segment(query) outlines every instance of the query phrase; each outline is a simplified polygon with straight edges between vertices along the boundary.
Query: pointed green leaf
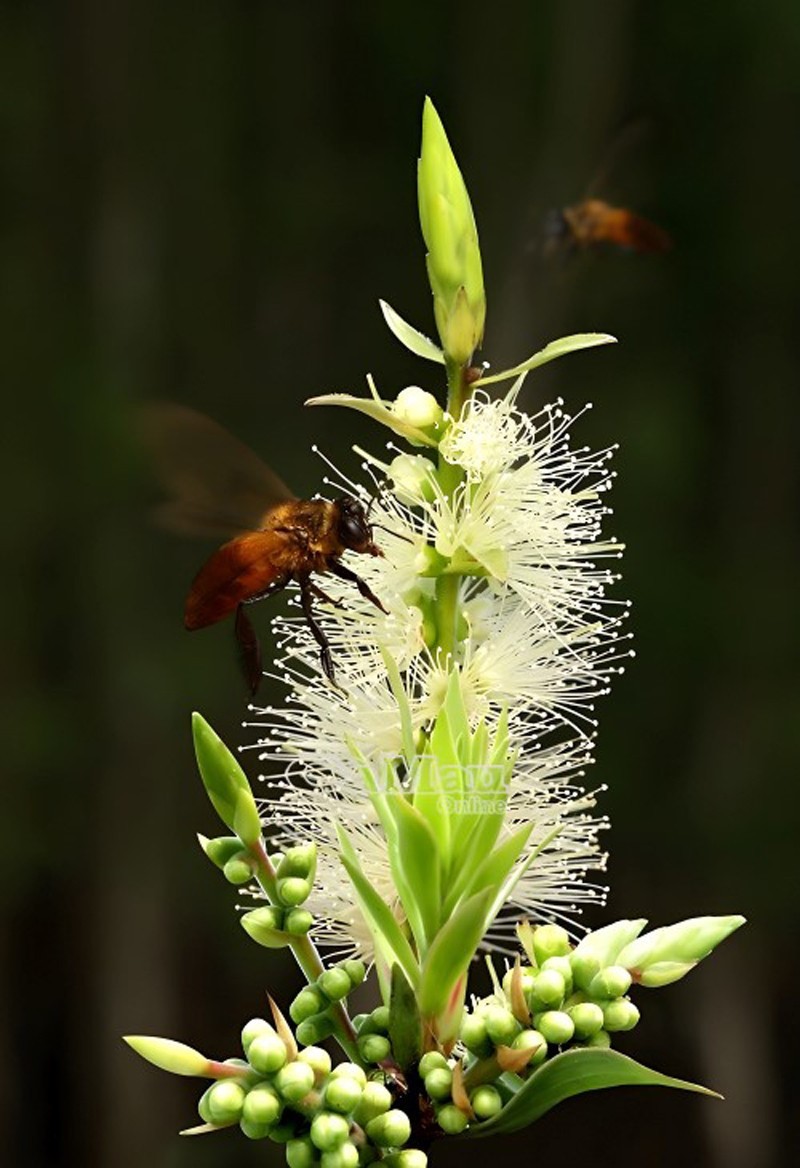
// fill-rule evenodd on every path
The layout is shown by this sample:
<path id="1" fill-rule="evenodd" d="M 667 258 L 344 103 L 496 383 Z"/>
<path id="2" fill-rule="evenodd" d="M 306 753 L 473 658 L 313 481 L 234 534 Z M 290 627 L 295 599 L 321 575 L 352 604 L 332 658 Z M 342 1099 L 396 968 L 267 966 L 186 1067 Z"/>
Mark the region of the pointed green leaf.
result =
<path id="1" fill-rule="evenodd" d="M 464 870 L 469 873 L 459 890 L 459 896 L 470 895 L 487 888 L 496 890 L 506 882 L 513 868 L 527 844 L 534 826 L 533 824 L 526 824 L 516 830 L 489 854 L 477 852 L 471 855 L 470 860 L 464 862 Z M 455 900 L 449 897 L 445 904 L 445 912 L 449 911 Z M 477 858 L 482 854 L 484 858 L 480 862 Z"/>
<path id="2" fill-rule="evenodd" d="M 211 1072 L 211 1062 L 196 1050 L 181 1042 L 156 1036 L 136 1035 L 127 1035 L 122 1039 L 140 1056 L 157 1067 L 177 1075 L 208 1077 Z"/>
<path id="3" fill-rule="evenodd" d="M 510 1133 L 528 1126 L 562 1101 L 585 1092 L 617 1086 L 661 1086 L 690 1091 L 720 1098 L 716 1093 L 704 1087 L 656 1072 L 611 1049 L 575 1049 L 555 1056 L 535 1071 L 497 1116 L 481 1124 L 471 1126 L 467 1134 L 476 1137 Z"/>
<path id="4" fill-rule="evenodd" d="M 596 333 L 570 335 L 552 342 L 520 364 L 496 374 L 492 374 L 482 377 L 472 384 L 472 389 L 518 377 L 563 355 L 578 350 L 617 342 L 616 338 L 608 334 Z"/>
<path id="5" fill-rule="evenodd" d="M 441 908 L 441 865 L 437 840 L 431 828 L 417 809 L 411 805 L 399 791 L 391 801 L 397 828 L 397 843 L 390 848 L 391 868 L 399 888 L 401 882 L 408 891 L 401 899 L 417 943 L 418 952 L 423 955 L 439 928 Z"/>
<path id="6" fill-rule="evenodd" d="M 235 757 L 201 715 L 195 712 L 192 716 L 192 725 L 195 751 L 199 770 L 208 795 L 217 813 L 228 828 L 236 833 L 245 845 L 251 846 L 261 838 L 261 826 L 249 782 Z"/>
<path id="7" fill-rule="evenodd" d="M 379 300 L 380 307 L 387 325 L 391 331 L 402 344 L 417 356 L 443 365 L 445 360 L 442 350 L 431 340 L 408 323 L 385 301 Z"/>
<path id="8" fill-rule="evenodd" d="M 436 448 L 439 443 L 422 431 L 399 418 L 384 403 L 370 399 L 365 399 L 342 393 L 332 393 L 311 398 L 304 403 L 308 406 L 330 405 L 347 407 L 367 415 L 406 439 L 414 445 Z"/>
<path id="9" fill-rule="evenodd" d="M 398 964 L 392 967 L 391 983 L 389 1032 L 394 1058 L 402 1069 L 407 1069 L 416 1064 L 422 1052 L 422 1027 L 416 995 Z"/>
<path id="10" fill-rule="evenodd" d="M 432 1018 L 444 1012 L 456 984 L 467 969 L 483 937 L 487 923 L 487 912 L 492 900 L 492 890 L 475 895 L 462 903 L 438 933 L 424 961 L 419 988 L 419 1005 L 423 1018 Z"/>

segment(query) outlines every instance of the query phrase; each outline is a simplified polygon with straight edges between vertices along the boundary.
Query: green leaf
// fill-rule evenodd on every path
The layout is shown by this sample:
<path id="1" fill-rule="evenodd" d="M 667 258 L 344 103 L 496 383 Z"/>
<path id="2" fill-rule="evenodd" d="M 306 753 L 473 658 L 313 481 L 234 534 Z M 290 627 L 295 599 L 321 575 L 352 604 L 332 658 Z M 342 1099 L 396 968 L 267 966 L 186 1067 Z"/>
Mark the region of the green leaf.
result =
<path id="1" fill-rule="evenodd" d="M 211 727 L 198 712 L 191 715 L 195 751 L 199 770 L 208 796 L 217 813 L 228 828 L 236 833 L 246 846 L 251 846 L 261 839 L 261 825 L 249 782 L 237 760 Z"/>
<path id="2" fill-rule="evenodd" d="M 342 851 L 340 857 L 357 894 L 361 908 L 370 926 L 382 939 L 382 951 L 401 966 L 409 982 L 415 987 L 419 985 L 420 973 L 418 964 L 410 945 L 389 907 L 369 881 L 361 868 L 356 851 L 342 829 L 336 826 Z"/>
<path id="3" fill-rule="evenodd" d="M 392 968 L 391 980 L 389 1034 L 394 1057 L 401 1068 L 406 1069 L 416 1064 L 422 1052 L 422 1027 L 416 995 L 399 965 L 395 964 Z"/>
<path id="4" fill-rule="evenodd" d="M 127 1035 L 122 1039 L 139 1055 L 152 1064 L 173 1074 L 208 1077 L 211 1072 L 211 1063 L 207 1058 L 194 1049 L 183 1043 L 163 1037 L 139 1035 Z"/>
<path id="5" fill-rule="evenodd" d="M 477 892 L 486 888 L 494 890 L 503 885 L 528 842 L 534 825 L 526 824 L 519 828 L 504 840 L 490 853 L 471 852 L 469 859 L 465 859 L 464 868 L 470 875 L 456 886 L 459 895 L 473 895 Z M 445 905 L 445 912 L 449 911 L 453 901 L 449 898 Z M 483 860 L 477 859 L 483 853 Z"/>
<path id="6" fill-rule="evenodd" d="M 455 986 L 468 967 L 483 937 L 487 922 L 487 911 L 492 901 L 493 891 L 489 890 L 477 894 L 462 903 L 438 933 L 424 961 L 419 986 L 419 1005 L 423 1018 L 433 1018 L 445 1012 Z"/>
<path id="7" fill-rule="evenodd" d="M 380 307 L 387 325 L 391 331 L 402 344 L 417 356 L 444 365 L 445 359 L 442 350 L 431 340 L 408 323 L 385 301 L 379 300 Z"/>
<path id="8" fill-rule="evenodd" d="M 390 859 L 392 871 L 399 889 L 402 884 L 408 892 L 402 895 L 403 906 L 414 933 L 420 955 L 424 954 L 439 928 L 441 908 L 441 867 L 438 842 L 431 828 L 418 810 L 409 803 L 399 790 L 390 802 L 397 829 L 397 841 L 390 849 Z"/>
<path id="9" fill-rule="evenodd" d="M 365 399 L 342 393 L 332 393 L 311 398 L 304 403 L 308 406 L 327 405 L 341 406 L 353 409 L 366 415 L 386 426 L 395 433 L 405 438 L 414 445 L 436 448 L 439 443 L 419 429 L 397 417 L 385 403 L 371 399 Z"/>
<path id="10" fill-rule="evenodd" d="M 570 335 L 552 342 L 520 364 L 504 371 L 483 377 L 472 383 L 471 389 L 518 377 L 563 355 L 578 350 L 617 342 L 616 338 L 608 334 L 596 333 Z"/>
<path id="11" fill-rule="evenodd" d="M 581 1093 L 618 1086 L 661 1086 L 690 1091 L 720 1098 L 718 1094 L 704 1087 L 656 1072 L 611 1049 L 575 1049 L 555 1056 L 535 1071 L 497 1116 L 481 1124 L 470 1127 L 468 1135 L 474 1137 L 511 1133 L 527 1127 L 559 1103 Z"/>

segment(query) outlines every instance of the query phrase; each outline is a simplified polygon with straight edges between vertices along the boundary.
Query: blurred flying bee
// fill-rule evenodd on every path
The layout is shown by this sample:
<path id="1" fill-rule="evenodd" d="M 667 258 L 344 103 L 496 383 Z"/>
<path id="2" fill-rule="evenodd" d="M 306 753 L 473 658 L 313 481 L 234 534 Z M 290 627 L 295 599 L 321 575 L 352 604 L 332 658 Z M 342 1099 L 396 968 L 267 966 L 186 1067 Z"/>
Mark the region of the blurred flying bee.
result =
<path id="1" fill-rule="evenodd" d="M 340 561 L 346 551 L 381 557 L 364 505 L 347 493 L 333 500 L 298 499 L 254 452 L 205 415 L 178 405 L 163 403 L 146 408 L 145 436 L 170 499 L 158 509 L 158 516 L 167 527 L 184 534 L 231 537 L 208 558 L 193 580 L 185 604 L 185 627 L 191 631 L 209 626 L 235 613 L 234 627 L 246 680 L 254 695 L 261 679 L 261 653 L 258 639 L 245 607 L 279 592 L 293 582 L 299 586 L 301 606 L 309 629 L 319 646 L 322 669 L 333 683 L 335 672 L 328 640 L 313 611 L 313 597 L 342 607 L 318 586 L 311 576 L 329 573 L 356 585 L 361 594 L 383 612 L 387 611 L 362 578 Z"/>
<path id="2" fill-rule="evenodd" d="M 564 246 L 572 250 L 585 249 L 606 244 L 643 253 L 665 252 L 671 248 L 673 242 L 667 232 L 651 221 L 625 208 L 614 206 L 600 199 L 588 198 L 581 202 L 550 212 L 545 223 L 546 248 L 548 252 Z"/>

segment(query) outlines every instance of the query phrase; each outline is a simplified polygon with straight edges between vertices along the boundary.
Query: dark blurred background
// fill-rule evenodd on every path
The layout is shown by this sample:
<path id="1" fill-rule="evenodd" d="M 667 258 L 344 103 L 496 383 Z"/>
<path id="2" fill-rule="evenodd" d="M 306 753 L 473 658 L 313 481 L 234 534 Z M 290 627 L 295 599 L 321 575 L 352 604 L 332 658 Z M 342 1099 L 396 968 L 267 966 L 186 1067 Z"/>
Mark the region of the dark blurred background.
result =
<path id="1" fill-rule="evenodd" d="M 574 436 L 581 443 L 620 442 L 613 531 L 627 543 L 624 591 L 633 598 L 638 657 L 602 708 L 596 781 L 609 783 L 611 905 L 590 923 L 646 913 L 657 924 L 704 912 L 745 912 L 751 923 L 688 980 L 661 994 L 639 994 L 645 1018 L 622 1048 L 658 1069 L 708 1082 L 727 1096 L 725 1104 L 666 1092 L 606 1092 L 569 1103 L 491 1155 L 558 1156 L 561 1164 L 769 1168 L 789 1162 L 799 1143 L 796 977 L 798 955 L 797 366 L 800 8 L 793 0 L 478 4 L 40 2 L 1 7 L 3 470 L 3 845 L 0 851 L 0 1049 L 3 1164 L 68 1168 L 204 1168 L 282 1163 L 282 1149 L 227 1134 L 185 1142 L 175 1132 L 194 1121 L 195 1085 L 149 1069 L 120 1044 L 121 1032 L 167 1033 L 222 1057 L 235 1054 L 240 1023 L 263 1010 L 265 989 L 286 1001 L 300 984 L 290 963 L 253 947 L 236 924 L 232 891 L 196 849 L 193 833 L 217 828 L 194 771 L 187 718 L 198 707 L 231 742 L 252 740 L 228 626 L 188 638 L 180 621 L 185 588 L 209 547 L 173 540 L 146 523 L 151 487 L 131 426 L 139 402 L 165 396 L 209 412 L 264 454 L 301 494 L 321 486 L 312 441 L 354 470 L 353 440 L 379 448 L 385 434 L 348 412 L 303 410 L 304 398 L 333 389 L 360 392 L 368 369 L 388 396 L 432 373 L 388 335 L 376 305 L 380 295 L 428 333 L 434 328 L 416 217 L 415 172 L 423 94 L 434 96 L 467 179 L 481 234 L 489 303 L 485 356 L 499 369 L 565 332 L 611 331 L 620 345 L 567 358 L 528 379 L 528 407 L 561 393 L 571 408 L 596 403 Z M 582 198 L 611 151 L 618 155 L 598 194 L 649 215 L 675 239 L 668 256 L 592 253 L 547 263 L 540 252 L 546 212 Z M 478 1164 L 488 1148 L 467 1144 L 439 1153 L 439 1164 Z M 613 149 L 625 127 L 641 121 L 649 129 L 628 153 Z"/>

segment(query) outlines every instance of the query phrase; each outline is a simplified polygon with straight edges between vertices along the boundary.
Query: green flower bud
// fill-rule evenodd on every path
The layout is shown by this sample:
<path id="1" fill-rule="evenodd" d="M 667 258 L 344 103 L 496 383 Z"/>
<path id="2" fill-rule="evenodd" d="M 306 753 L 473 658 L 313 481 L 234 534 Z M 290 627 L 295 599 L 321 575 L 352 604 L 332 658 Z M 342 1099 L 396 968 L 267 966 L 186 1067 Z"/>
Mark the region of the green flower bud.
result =
<path id="1" fill-rule="evenodd" d="M 435 1067 L 424 1076 L 424 1083 L 426 1091 L 431 1098 L 436 1101 L 443 1101 L 450 1098 L 453 1079 L 453 1073 L 449 1066 Z"/>
<path id="2" fill-rule="evenodd" d="M 363 982 L 366 976 L 366 967 L 364 962 L 358 959 L 348 959 L 343 964 L 345 970 L 350 980 L 352 988 L 355 988 Z"/>
<path id="3" fill-rule="evenodd" d="M 587 989 L 592 979 L 602 968 L 616 964 L 625 964 L 618 960 L 621 951 L 641 932 L 647 922 L 643 919 L 625 919 L 590 933 L 585 936 L 571 954 L 571 961 L 575 985 L 581 989 Z"/>
<path id="4" fill-rule="evenodd" d="M 298 877 L 291 877 L 283 879 L 279 879 L 277 883 L 277 894 L 282 904 L 288 907 L 295 907 L 301 905 L 311 893 L 312 885 L 309 880 Z"/>
<path id="5" fill-rule="evenodd" d="M 211 1084 L 201 1096 L 198 1102 L 197 1108 L 199 1117 L 206 1123 L 213 1123 L 210 1111 L 208 1107 L 208 1097 L 212 1087 L 217 1084 Z"/>
<path id="6" fill-rule="evenodd" d="M 345 1075 L 354 1078 L 360 1083 L 362 1087 L 366 1085 L 367 1079 L 365 1071 L 357 1064 L 349 1062 L 345 1062 L 336 1064 L 330 1074 L 334 1077 Z"/>
<path id="7" fill-rule="evenodd" d="M 499 1113 L 503 1106 L 502 1098 L 496 1088 L 490 1085 L 483 1085 L 474 1090 L 470 1097 L 471 1106 L 477 1118 L 483 1120 L 488 1119 Z"/>
<path id="8" fill-rule="evenodd" d="M 209 839 L 198 832 L 197 838 L 206 855 L 218 868 L 223 869 L 226 863 L 235 856 L 242 854 L 242 843 L 238 836 L 223 836 Z"/>
<path id="9" fill-rule="evenodd" d="M 642 986 L 652 988 L 660 988 L 681 979 L 696 966 L 695 962 L 686 963 L 678 962 L 656 962 L 645 970 L 638 972 L 637 981 Z"/>
<path id="10" fill-rule="evenodd" d="M 284 1101 L 291 1104 L 300 1101 L 313 1089 L 315 1080 L 314 1070 L 308 1064 L 298 1060 L 283 1066 L 274 1077 L 273 1084 Z"/>
<path id="11" fill-rule="evenodd" d="M 354 1079 L 348 1076 L 339 1076 L 328 1079 L 324 1092 L 324 1104 L 329 1110 L 344 1114 L 350 1114 L 355 1109 L 361 1098 L 364 1088 Z"/>
<path id="12" fill-rule="evenodd" d="M 607 1049 L 611 1047 L 611 1040 L 609 1035 L 605 1030 L 601 1030 L 589 1037 L 584 1043 L 585 1047 Z"/>
<path id="13" fill-rule="evenodd" d="M 354 1121 L 364 1128 L 370 1120 L 389 1111 L 393 1101 L 391 1092 L 382 1084 L 374 1081 L 366 1083 L 361 1092 L 361 1096 L 354 1112 Z M 340 1081 L 345 1082 L 352 1081 L 345 1077 L 340 1077 Z"/>
<path id="14" fill-rule="evenodd" d="M 534 928 L 532 940 L 533 952 L 536 962 L 540 967 L 549 958 L 557 956 L 567 956 L 571 951 L 572 947 L 569 935 L 563 927 L 553 924 L 545 924 Z"/>
<path id="15" fill-rule="evenodd" d="M 224 1079 L 214 1083 L 207 1093 L 206 1106 L 212 1123 L 220 1125 L 231 1124 L 238 1121 L 242 1113 L 245 1096 L 245 1090 L 240 1084 L 231 1079 Z"/>
<path id="16" fill-rule="evenodd" d="M 448 1069 L 449 1065 L 447 1060 L 441 1052 L 437 1051 L 429 1051 L 424 1054 L 419 1062 L 419 1070 L 420 1076 L 424 1079 L 430 1071 L 440 1068 Z"/>
<path id="17" fill-rule="evenodd" d="M 248 1092 L 244 1101 L 242 1112 L 243 1121 L 256 1125 L 272 1126 L 281 1116 L 283 1105 L 277 1093 L 271 1085 L 264 1083 L 259 1083 Z"/>
<path id="18" fill-rule="evenodd" d="M 132 1035 L 123 1039 L 136 1053 L 155 1066 L 175 1074 L 190 1076 L 207 1076 L 210 1070 L 210 1061 L 197 1051 L 185 1044 L 169 1039 L 154 1036 Z"/>
<path id="19" fill-rule="evenodd" d="M 268 1137 L 272 1142 L 285 1145 L 299 1135 L 299 1131 L 300 1117 L 289 1114 L 291 1115 L 282 1122 L 271 1129 Z"/>
<path id="20" fill-rule="evenodd" d="M 441 1129 L 448 1135 L 457 1135 L 464 1131 L 468 1124 L 467 1116 L 457 1107 L 453 1104 L 446 1104 L 437 1111 L 436 1116 L 437 1121 Z"/>
<path id="21" fill-rule="evenodd" d="M 419 1149 L 408 1148 L 390 1154 L 382 1158 L 381 1163 L 386 1168 L 427 1168 L 428 1159 L 425 1153 Z"/>
<path id="22" fill-rule="evenodd" d="M 431 433 L 437 430 L 443 421 L 444 411 L 432 394 L 416 386 L 408 386 L 400 392 L 391 407 L 393 413 L 402 421 L 414 427 L 427 433 Z"/>
<path id="23" fill-rule="evenodd" d="M 258 1140 L 267 1138 L 271 1129 L 269 1124 L 261 1124 L 248 1120 L 243 1115 L 239 1122 L 240 1129 L 245 1136 L 252 1140 Z"/>
<path id="24" fill-rule="evenodd" d="M 289 942 L 289 938 L 282 928 L 283 922 L 283 912 L 279 907 L 272 905 L 267 905 L 251 911 L 243 915 L 240 919 L 241 925 L 251 938 L 264 947 L 272 949 L 285 947 Z"/>
<path id="25" fill-rule="evenodd" d="M 307 986 L 298 993 L 290 1005 L 289 1012 L 291 1018 L 296 1024 L 326 1009 L 329 1001 L 316 986 Z"/>
<path id="26" fill-rule="evenodd" d="M 359 1052 L 366 1063 L 378 1063 L 389 1057 L 391 1053 L 391 1044 L 387 1036 L 376 1034 L 368 1034 L 358 1040 Z"/>
<path id="27" fill-rule="evenodd" d="M 223 873 L 228 882 L 234 885 L 243 885 L 252 879 L 253 875 L 253 871 L 251 863 L 245 858 L 235 856 L 227 861 L 223 868 Z"/>
<path id="28" fill-rule="evenodd" d="M 547 1042 L 556 1045 L 562 1045 L 573 1038 L 575 1027 L 570 1015 L 562 1011 L 554 1010 L 545 1012 L 535 1017 L 535 1025 Z"/>
<path id="29" fill-rule="evenodd" d="M 421 226 L 427 250 L 427 268 L 434 299 L 434 309 L 437 327 L 445 353 L 456 364 L 465 365 L 483 337 L 486 307 L 480 252 L 473 213 L 465 185 L 438 115 L 430 99 L 426 99 L 423 116 L 422 147 L 418 171 L 418 195 Z"/>
<path id="30" fill-rule="evenodd" d="M 316 1149 L 308 1136 L 291 1139 L 286 1143 L 285 1154 L 288 1168 L 313 1168 L 317 1160 Z"/>
<path id="31" fill-rule="evenodd" d="M 310 1137 L 315 1147 L 322 1151 L 329 1151 L 339 1147 L 348 1139 L 350 1128 L 350 1123 L 344 1116 L 331 1112 L 323 1111 L 318 1113 L 312 1121 L 310 1129 Z"/>
<path id="32" fill-rule="evenodd" d="M 323 1152 L 321 1158 L 321 1168 L 358 1168 L 359 1162 L 359 1151 L 353 1143 L 349 1141 L 335 1149 Z"/>
<path id="33" fill-rule="evenodd" d="M 290 847 L 285 850 L 277 866 L 277 875 L 279 879 L 297 877 L 313 882 L 316 871 L 317 855 L 316 843 L 311 843 Z"/>
<path id="34" fill-rule="evenodd" d="M 565 955 L 549 957 L 543 962 L 541 967 L 542 971 L 556 971 L 561 974 L 565 984 L 565 994 L 569 994 L 572 992 L 573 980 L 572 968 L 569 956 Z"/>
<path id="35" fill-rule="evenodd" d="M 308 1064 L 314 1072 L 317 1084 L 331 1072 L 331 1057 L 324 1048 L 311 1044 L 298 1052 L 297 1059 Z"/>
<path id="36" fill-rule="evenodd" d="M 282 1068 L 287 1062 L 288 1054 L 285 1044 L 277 1034 L 266 1031 L 253 1038 L 249 1045 L 247 1053 L 250 1065 L 260 1074 L 273 1074 Z"/>
<path id="37" fill-rule="evenodd" d="M 738 915 L 721 917 L 709 916 L 690 919 L 673 925 L 657 929 L 628 943 L 617 956 L 616 962 L 632 972 L 636 981 L 643 981 L 641 975 L 652 966 L 662 963 L 676 963 L 691 966 L 709 955 L 716 946 L 745 922 L 745 918 Z M 676 975 L 669 980 L 676 980 L 682 975 L 675 970 Z"/>
<path id="38" fill-rule="evenodd" d="M 633 1029 L 640 1019 L 640 1013 L 637 1007 L 627 999 L 621 998 L 610 1002 L 603 1006 L 604 1029 L 610 1032 L 627 1031 Z"/>
<path id="39" fill-rule="evenodd" d="M 296 1030 L 297 1041 L 304 1046 L 315 1045 L 323 1041 L 335 1031 L 335 1022 L 327 1010 L 304 1020 L 297 1025 Z"/>
<path id="40" fill-rule="evenodd" d="M 374 1009 L 370 1014 L 370 1021 L 373 1033 L 388 1033 L 390 1022 L 390 1012 L 389 1007 L 382 1005 Z"/>
<path id="41" fill-rule="evenodd" d="M 603 1009 L 595 1003 L 585 1002 L 576 1005 L 569 1009 L 568 1013 L 574 1025 L 575 1037 L 579 1039 L 586 1039 L 597 1033 L 602 1029 L 604 1022 Z"/>
<path id="42" fill-rule="evenodd" d="M 330 1001 L 338 1001 L 346 997 L 352 989 L 352 985 L 349 975 L 344 968 L 338 966 L 325 971 L 319 976 L 317 984 Z"/>
<path id="43" fill-rule="evenodd" d="M 303 936 L 307 934 L 313 925 L 313 916 L 308 910 L 300 908 L 292 908 L 285 913 L 284 922 L 284 930 L 292 936 Z"/>
<path id="44" fill-rule="evenodd" d="M 492 1052 L 493 1044 L 488 1035 L 485 1019 L 481 1013 L 465 1013 L 461 1025 L 460 1036 L 462 1041 L 469 1051 L 478 1057 L 486 1057 Z"/>
<path id="45" fill-rule="evenodd" d="M 509 1045 L 521 1030 L 521 1026 L 512 1013 L 504 1007 L 490 1003 L 482 1012 L 488 1036 L 495 1046 Z"/>
<path id="46" fill-rule="evenodd" d="M 400 501 L 411 507 L 426 501 L 432 501 L 435 494 L 433 483 L 435 468 L 431 460 L 422 455 L 401 454 L 394 458 L 388 469 L 388 474 L 393 484 L 394 492 Z"/>
<path id="47" fill-rule="evenodd" d="M 623 997 L 631 986 L 631 976 L 627 969 L 619 965 L 612 965 L 601 969 L 592 980 L 587 989 L 588 996 L 593 999 L 611 999 Z"/>
<path id="48" fill-rule="evenodd" d="M 528 1067 L 536 1066 L 546 1058 L 548 1047 L 546 1039 L 540 1031 L 532 1029 L 524 1029 L 516 1038 L 512 1044 L 512 1050 L 529 1050 L 533 1052 L 528 1063 Z"/>
<path id="49" fill-rule="evenodd" d="M 531 1000 L 534 1004 L 532 1008 L 537 1012 L 543 1008 L 556 1008 L 560 1006 L 564 999 L 566 992 L 566 984 L 562 975 L 558 970 L 551 969 L 540 971 L 533 980 Z"/>
<path id="50" fill-rule="evenodd" d="M 535 975 L 536 971 L 531 967 L 525 966 L 520 968 L 520 980 L 523 993 L 527 996 L 532 990 Z M 507 970 L 502 980 L 502 988 L 507 997 L 510 997 L 511 991 L 512 980 L 514 976 L 514 967 Z"/>
<path id="51" fill-rule="evenodd" d="M 410 1121 L 406 1113 L 398 1109 L 393 1109 L 367 1122 L 366 1131 L 368 1136 L 378 1147 L 402 1147 L 410 1137 L 411 1131 Z"/>
<path id="52" fill-rule="evenodd" d="M 261 825 L 254 799 L 247 778 L 235 758 L 201 715 L 195 713 L 192 720 L 195 751 L 199 770 L 207 793 L 217 813 L 228 828 L 236 834 L 247 847 L 252 846 L 261 839 Z"/>

